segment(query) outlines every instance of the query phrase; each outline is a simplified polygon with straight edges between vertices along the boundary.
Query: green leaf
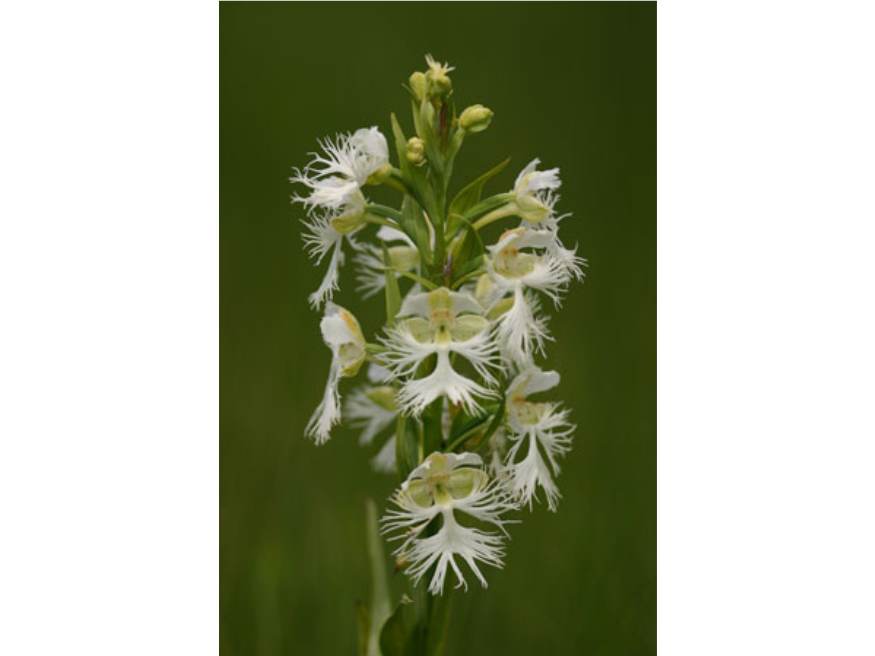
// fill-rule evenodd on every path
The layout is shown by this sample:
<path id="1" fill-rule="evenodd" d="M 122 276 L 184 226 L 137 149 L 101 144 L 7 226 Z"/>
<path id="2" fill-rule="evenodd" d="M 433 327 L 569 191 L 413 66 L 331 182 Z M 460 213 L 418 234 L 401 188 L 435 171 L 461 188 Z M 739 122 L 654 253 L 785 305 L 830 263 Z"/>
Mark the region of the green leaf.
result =
<path id="1" fill-rule="evenodd" d="M 432 597 L 431 617 L 428 628 L 426 648 L 425 652 L 426 656 L 441 656 L 444 648 L 446 634 L 450 616 L 452 597 L 452 588 L 448 586 L 443 593 Z"/>
<path id="2" fill-rule="evenodd" d="M 423 413 L 422 417 L 423 429 L 423 457 L 426 457 L 435 451 L 441 451 L 443 438 L 442 429 L 443 404 L 444 400 L 441 396 L 429 405 Z"/>
<path id="3" fill-rule="evenodd" d="M 454 276 L 453 283 L 454 287 L 462 278 L 475 271 L 483 265 L 483 257 L 482 256 L 475 257 L 471 259 L 457 271 L 454 266 Z"/>
<path id="4" fill-rule="evenodd" d="M 415 243 L 427 265 L 431 267 L 432 259 L 428 227 L 422 214 L 423 210 L 431 216 L 439 216 L 439 212 L 436 204 L 433 190 L 422 167 L 417 167 L 410 164 L 407 159 L 407 142 L 403 131 L 394 113 L 391 116 L 392 127 L 396 142 L 396 149 L 398 153 L 400 167 L 404 181 L 415 202 L 411 205 L 406 194 L 402 206 L 401 228 Z M 405 215 L 405 204 L 411 206 Z"/>
<path id="5" fill-rule="evenodd" d="M 439 178 L 443 175 L 443 158 L 438 135 L 435 129 L 435 110 L 430 101 L 426 98 L 422 102 L 420 109 L 420 125 L 423 131 L 422 139 L 425 143 L 429 167 Z"/>
<path id="6" fill-rule="evenodd" d="M 453 451 L 480 431 L 486 428 L 494 413 L 499 411 L 498 405 L 491 405 L 484 408 L 486 415 L 464 416 L 461 413 L 453 423 L 451 430 L 451 435 L 446 448 L 447 453 Z"/>
<path id="7" fill-rule="evenodd" d="M 394 112 L 391 117 L 392 128 L 399 160 L 399 167 L 403 171 L 408 165 L 407 156 L 407 140 Z"/>
<path id="8" fill-rule="evenodd" d="M 497 410 L 493 418 L 486 431 L 477 438 L 476 442 L 472 446 L 472 450 L 476 450 L 488 442 L 489 438 L 493 435 L 501 424 L 504 418 L 506 407 L 504 400 L 504 389 L 501 389 L 501 395 L 502 401 L 498 406 Z"/>
<path id="9" fill-rule="evenodd" d="M 473 229 L 470 229 L 465 231 L 461 238 L 456 244 L 453 251 L 452 258 L 454 277 L 454 281 L 469 271 L 475 270 L 469 265 L 473 261 L 482 262 L 482 258 L 484 251 L 484 245 L 478 231 Z"/>
<path id="10" fill-rule="evenodd" d="M 368 643 L 369 629 L 369 616 L 367 608 L 361 601 L 356 601 L 356 607 L 358 634 L 358 656 L 369 656 L 369 647 Z"/>
<path id="11" fill-rule="evenodd" d="M 416 101 L 415 95 L 411 92 L 411 105 L 414 122 L 415 131 L 417 135 L 420 138 L 424 140 L 423 134 L 424 134 L 422 127 L 420 115 L 419 106 Z"/>
<path id="12" fill-rule="evenodd" d="M 379 645 L 383 656 L 405 656 L 405 649 L 410 636 L 410 627 L 411 619 L 408 607 L 411 602 L 408 598 L 403 597 L 396 607 L 395 610 L 385 623 L 380 633 Z"/>
<path id="13" fill-rule="evenodd" d="M 405 480 L 409 474 L 419 463 L 418 455 L 419 447 L 418 430 L 421 430 L 421 424 L 415 419 L 405 417 L 399 413 L 396 425 L 396 467 L 401 480 Z"/>
<path id="14" fill-rule="evenodd" d="M 392 264 L 388 249 L 385 243 L 382 243 L 385 283 L 385 292 L 387 323 L 389 327 L 395 326 L 395 319 L 401 307 L 402 301 L 397 279 Z"/>
<path id="15" fill-rule="evenodd" d="M 486 182 L 504 169 L 510 161 L 510 156 L 500 163 L 474 180 L 458 192 L 451 203 L 448 212 L 448 222 L 447 235 L 452 236 L 461 226 L 462 216 L 466 210 L 478 203 L 481 197 L 484 186 Z"/>
<path id="16" fill-rule="evenodd" d="M 380 656 L 379 640 L 381 629 L 390 615 L 391 610 L 389 594 L 387 571 L 378 522 L 376 504 L 370 499 L 366 499 L 367 532 L 367 547 L 370 564 L 372 592 L 371 610 L 366 632 L 367 649 L 366 656 Z M 359 633 L 361 638 L 361 614 Z M 367 617 L 366 608 L 364 612 Z"/>
<path id="17" fill-rule="evenodd" d="M 415 200 L 409 196 L 405 196 L 402 205 L 400 225 L 404 231 L 412 240 L 421 254 L 423 260 L 427 266 L 431 266 L 433 258 L 430 247 L 430 239 L 428 227 L 421 209 Z"/>

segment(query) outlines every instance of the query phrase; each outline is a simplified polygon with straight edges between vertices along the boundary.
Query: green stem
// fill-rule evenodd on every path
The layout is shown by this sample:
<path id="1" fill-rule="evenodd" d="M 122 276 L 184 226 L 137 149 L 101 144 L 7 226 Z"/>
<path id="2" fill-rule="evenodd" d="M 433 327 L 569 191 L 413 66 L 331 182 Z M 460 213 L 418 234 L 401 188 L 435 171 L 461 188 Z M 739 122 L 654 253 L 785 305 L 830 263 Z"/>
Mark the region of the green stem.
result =
<path id="1" fill-rule="evenodd" d="M 487 225 L 502 218 L 516 215 L 517 211 L 517 206 L 513 203 L 509 203 L 490 212 L 475 222 L 472 227 L 478 231 Z"/>
<path id="2" fill-rule="evenodd" d="M 399 191 L 404 194 L 408 194 L 412 195 L 404 178 L 402 172 L 398 169 L 393 168 L 393 170 L 389 178 L 386 179 L 385 184 Z"/>
<path id="3" fill-rule="evenodd" d="M 394 224 L 399 224 L 401 220 L 401 215 L 400 211 L 390 207 L 378 204 L 368 204 L 365 209 L 368 214 L 365 219 L 374 222 L 373 219 L 381 218 L 390 219 L 396 223 Z"/>
<path id="4" fill-rule="evenodd" d="M 401 230 L 400 226 L 396 223 L 388 219 L 383 218 L 372 214 L 369 214 L 364 217 L 366 222 L 378 225 L 389 227 L 399 231 Z"/>
<path id="5" fill-rule="evenodd" d="M 452 452 L 483 428 L 489 420 L 487 416 L 483 421 L 476 424 L 476 425 L 462 433 L 456 438 L 445 448 L 445 452 Z"/>
<path id="6" fill-rule="evenodd" d="M 366 355 L 366 360 L 369 362 L 385 367 L 387 367 L 387 363 L 384 361 L 378 358 L 371 355 Z"/>
<path id="7" fill-rule="evenodd" d="M 438 285 L 416 274 L 395 269 L 393 270 L 400 275 L 408 278 L 419 283 L 428 289 L 432 291 L 438 288 Z"/>
<path id="8" fill-rule="evenodd" d="M 370 562 L 372 579 L 371 583 L 372 589 L 371 605 L 369 615 L 370 622 L 367 645 L 367 656 L 380 656 L 379 639 L 381 629 L 391 613 L 388 585 L 388 581 L 377 517 L 377 509 L 375 503 L 370 499 L 366 499 L 367 528 L 367 549 Z"/>
<path id="9" fill-rule="evenodd" d="M 465 283 L 469 280 L 473 278 L 478 277 L 486 273 L 485 269 L 478 269 L 465 275 L 460 278 L 453 284 L 452 289 L 457 290 Z"/>

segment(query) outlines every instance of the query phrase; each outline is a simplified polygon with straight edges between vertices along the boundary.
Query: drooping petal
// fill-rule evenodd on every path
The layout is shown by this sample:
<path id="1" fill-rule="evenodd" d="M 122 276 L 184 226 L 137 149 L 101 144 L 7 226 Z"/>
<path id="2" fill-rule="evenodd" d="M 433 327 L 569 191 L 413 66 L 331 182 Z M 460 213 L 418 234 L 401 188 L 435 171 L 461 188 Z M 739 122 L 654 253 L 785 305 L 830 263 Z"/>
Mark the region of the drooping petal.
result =
<path id="1" fill-rule="evenodd" d="M 448 351 L 440 351 L 438 355 L 437 363 L 433 372 L 424 378 L 409 380 L 402 387 L 398 397 L 399 402 L 406 411 L 417 417 L 434 400 L 445 394 L 453 404 L 462 406 L 468 414 L 478 414 L 482 409 L 475 399 L 497 396 L 495 392 L 456 372 L 450 363 Z"/>
<path id="2" fill-rule="evenodd" d="M 536 300 L 530 298 L 524 293 L 522 284 L 514 284 L 513 305 L 498 319 L 498 339 L 505 356 L 521 368 L 531 365 L 536 352 L 543 353 L 545 340 L 551 339 L 544 320 L 535 314 L 538 308 Z"/>
<path id="3" fill-rule="evenodd" d="M 317 445 L 323 445 L 330 437 L 331 429 L 341 421 L 341 410 L 338 386 L 340 375 L 340 369 L 338 363 L 332 363 L 323 398 L 305 428 L 305 434 L 313 438 Z"/>
<path id="4" fill-rule="evenodd" d="M 532 431 L 521 436 L 515 436 L 510 439 L 516 442 L 509 451 L 507 468 L 510 486 L 522 504 L 531 506 L 539 485 L 544 491 L 549 510 L 555 512 L 558 501 L 561 496 L 551 473 L 538 448 L 538 439 Z M 525 456 L 519 461 L 514 460 L 523 444 L 528 444 L 528 450 Z"/>

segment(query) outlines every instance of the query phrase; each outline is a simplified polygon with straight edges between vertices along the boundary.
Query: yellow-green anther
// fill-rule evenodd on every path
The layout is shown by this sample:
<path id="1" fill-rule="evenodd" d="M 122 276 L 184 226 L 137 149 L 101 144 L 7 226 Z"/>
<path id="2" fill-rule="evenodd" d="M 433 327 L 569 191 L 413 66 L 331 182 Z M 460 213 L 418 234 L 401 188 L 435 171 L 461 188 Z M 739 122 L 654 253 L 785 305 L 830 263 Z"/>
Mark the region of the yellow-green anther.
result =
<path id="1" fill-rule="evenodd" d="M 493 115 L 493 111 L 479 104 L 470 106 L 463 111 L 459 120 L 460 127 L 469 133 L 477 133 L 486 129 L 490 125 Z"/>
<path id="2" fill-rule="evenodd" d="M 367 178 L 366 183 L 370 185 L 379 185 L 386 181 L 391 176 L 393 169 L 392 164 L 387 162 L 382 165 Z"/>

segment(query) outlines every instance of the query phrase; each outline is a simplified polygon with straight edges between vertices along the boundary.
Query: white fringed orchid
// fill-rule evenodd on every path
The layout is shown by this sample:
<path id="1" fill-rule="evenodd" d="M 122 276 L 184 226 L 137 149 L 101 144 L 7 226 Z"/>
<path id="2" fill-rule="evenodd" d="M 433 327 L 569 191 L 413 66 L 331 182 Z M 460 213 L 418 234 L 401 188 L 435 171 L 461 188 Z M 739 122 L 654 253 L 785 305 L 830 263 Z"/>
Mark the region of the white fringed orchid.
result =
<path id="1" fill-rule="evenodd" d="M 387 248 L 392 266 L 395 270 L 395 278 L 402 278 L 402 272 L 418 273 L 421 260 L 420 254 L 415 245 L 409 237 L 399 230 L 384 226 L 377 231 L 377 239 L 387 244 Z M 364 244 L 354 259 L 359 266 L 357 279 L 359 283 L 357 290 L 363 292 L 362 297 L 366 299 L 382 292 L 386 286 L 385 271 L 382 248 L 378 245 Z"/>
<path id="2" fill-rule="evenodd" d="M 367 359 L 369 381 L 345 398 L 342 414 L 364 445 L 372 447 L 371 463 L 376 470 L 397 473 L 401 484 L 381 525 L 399 541 L 396 565 L 432 594 L 441 594 L 450 569 L 459 588 L 471 573 L 486 587 L 482 565 L 502 566 L 506 513 L 542 497 L 553 511 L 560 497 L 554 478 L 559 474 L 558 460 L 570 449 L 573 429 L 568 412 L 557 403 L 531 401 L 530 396 L 556 387 L 560 376 L 535 366 L 550 335 L 541 305 L 558 307 L 571 280 L 582 279 L 584 261 L 559 240 L 560 224 L 570 214 L 558 214 L 560 169 L 539 170 L 540 160 L 534 159 L 518 174 L 512 190 L 489 196 L 484 186 L 507 164 L 499 164 L 465 185 L 451 179 L 462 145 L 484 133 L 493 122 L 494 111 L 475 102 L 461 111 L 450 75 L 454 67 L 427 56 L 428 70 L 413 72 L 406 85 L 414 120 L 405 123 L 391 115 L 395 167 L 384 135 L 375 127 L 320 142 L 321 151 L 291 178 L 303 188 L 292 200 L 306 209 L 304 243 L 310 257 L 328 268 L 320 285 L 308 298 L 313 307 L 327 305 L 320 329 L 333 357 L 324 396 L 305 430 L 320 445 L 341 420 L 340 380 L 356 374 Z M 374 566 L 373 598 L 360 650 L 377 654 L 389 616 L 396 619 L 389 632 L 410 650 L 439 642 L 448 606 L 417 595 L 411 623 L 401 605 L 392 616 L 379 566 Z M 354 250 L 358 298 L 379 311 L 386 318 L 381 338 L 366 342 L 355 316 L 330 302 L 338 288 L 347 243 Z M 494 222 L 510 219 L 497 243 L 484 249 L 485 228 Z M 377 205 L 366 198 L 364 186 L 386 183 L 389 200 Z M 380 562 L 376 520 L 369 520 L 369 547 L 373 563 Z M 364 229 L 369 222 L 380 226 L 372 240 Z"/>
<path id="3" fill-rule="evenodd" d="M 311 191 L 307 196 L 295 195 L 292 200 L 303 204 L 307 210 L 309 219 L 304 222 L 308 232 L 305 236 L 305 244 L 309 254 L 319 265 L 330 251 L 331 256 L 326 274 L 320 286 L 309 298 L 310 304 L 317 308 L 330 299 L 338 287 L 339 269 L 344 259 L 342 248 L 343 238 L 353 233 L 363 225 L 367 200 L 360 190 L 365 184 L 381 182 L 391 172 L 386 139 L 376 127 L 358 130 L 352 135 L 338 135 L 334 141 L 327 139 L 319 143 L 325 154 L 313 153 L 314 160 L 303 169 L 296 169 L 291 181 L 305 186 Z"/>
<path id="4" fill-rule="evenodd" d="M 516 376 L 508 390 L 506 405 L 509 429 L 507 437 L 512 445 L 508 451 L 505 463 L 507 484 L 520 502 L 531 507 L 539 486 L 543 489 L 549 509 L 555 511 L 560 494 L 554 480 L 561 470 L 556 460 L 570 449 L 574 426 L 568 422 L 568 410 L 560 409 L 558 404 L 528 401 L 528 396 L 554 388 L 560 381 L 559 373 L 553 372 L 544 372 L 534 367 Z"/>
<path id="5" fill-rule="evenodd" d="M 525 290 L 539 291 L 549 296 L 556 306 L 560 303 L 562 294 L 573 275 L 567 261 L 553 255 L 554 234 L 548 230 L 535 231 L 522 226 L 504 233 L 496 244 L 489 247 L 485 262 L 488 278 L 488 290 L 481 289 L 481 295 L 490 299 L 488 305 L 491 311 L 500 300 L 510 295 L 512 302 L 503 307 L 498 322 L 498 337 L 505 355 L 517 365 L 523 367 L 530 365 L 536 352 L 543 353 L 544 342 L 549 336 L 544 320 L 538 316 L 539 308 L 537 300 Z M 538 250 L 543 253 L 528 252 Z"/>
<path id="6" fill-rule="evenodd" d="M 323 339 L 332 352 L 332 360 L 323 399 L 307 424 L 306 431 L 319 445 L 323 444 L 329 439 L 331 430 L 341 419 L 340 395 L 338 390 L 340 378 L 355 376 L 366 358 L 366 344 L 358 321 L 349 311 L 329 302 L 320 325 Z"/>
<path id="7" fill-rule="evenodd" d="M 477 563 L 503 567 L 503 536 L 499 533 L 491 533 L 461 524 L 457 514 L 495 526 L 505 533 L 503 514 L 517 508 L 506 491 L 483 470 L 481 457 L 473 453 L 455 454 L 433 453 L 411 473 L 393 499 L 399 510 L 390 510 L 383 519 L 383 532 L 398 532 L 395 538 L 404 541 L 396 553 L 400 561 L 409 564 L 408 573 L 416 583 L 434 566 L 428 590 L 432 595 L 442 592 L 448 568 L 452 568 L 457 580 L 457 586 L 468 586 L 456 556 L 465 562 L 484 587 L 488 585 Z M 421 538 L 426 527 L 439 516 L 440 526 L 435 534 Z"/>
<path id="8" fill-rule="evenodd" d="M 537 157 L 525 167 L 516 178 L 513 193 L 518 216 L 531 223 L 540 223 L 554 217 L 554 207 L 559 199 L 559 195 L 555 192 L 561 185 L 558 168 L 542 171 L 537 170 L 540 161 Z"/>
<path id="9" fill-rule="evenodd" d="M 366 201 L 361 191 L 355 190 L 350 194 L 345 203 L 339 210 L 314 208 L 309 213 L 309 217 L 304 223 L 308 231 L 304 236 L 305 247 L 309 255 L 319 265 L 330 252 L 328 268 L 318 288 L 308 298 L 310 305 L 315 308 L 321 307 L 325 302 L 330 301 L 339 286 L 339 270 L 345 259 L 342 247 L 345 238 L 353 244 L 352 236 L 364 223 Z"/>
<path id="10" fill-rule="evenodd" d="M 456 354 L 466 359 L 483 379 L 486 386 L 495 384 L 495 379 L 488 367 L 497 366 L 497 348 L 489 328 L 489 321 L 482 316 L 484 310 L 471 295 L 440 288 L 430 292 L 408 295 L 401 307 L 398 317 L 408 317 L 388 332 L 388 337 L 382 340 L 387 349 L 383 356 L 396 378 L 405 379 L 397 399 L 405 411 L 417 416 L 433 401 L 445 394 L 452 404 L 460 405 L 472 415 L 481 409 L 475 398 L 495 396 L 496 392 L 458 373 L 453 367 L 450 356 Z M 418 369 L 433 353 L 436 357 L 434 369 L 423 377 L 415 378 Z"/>

